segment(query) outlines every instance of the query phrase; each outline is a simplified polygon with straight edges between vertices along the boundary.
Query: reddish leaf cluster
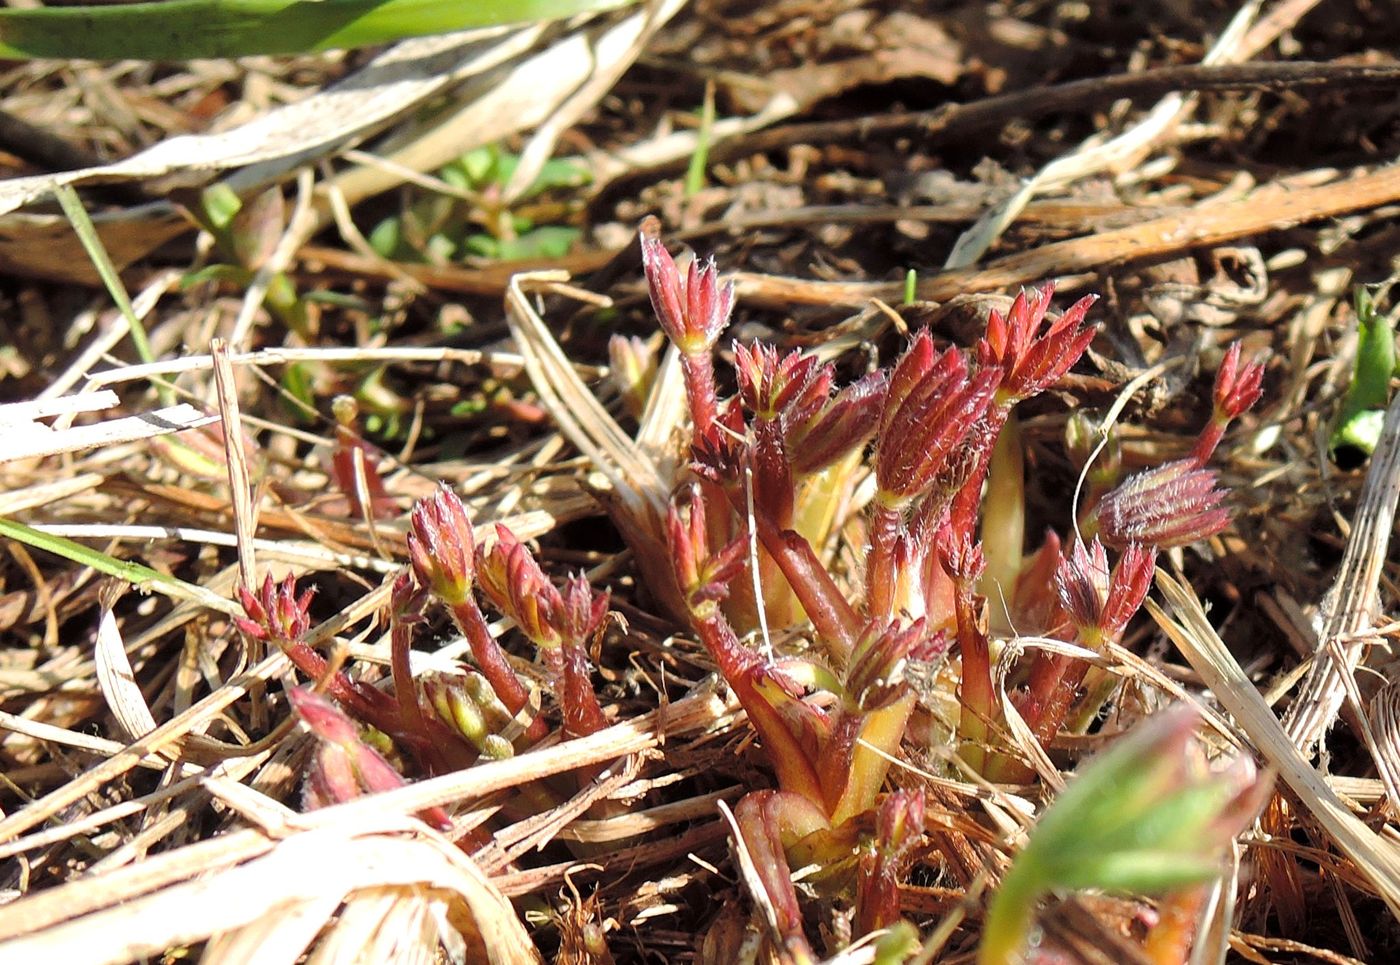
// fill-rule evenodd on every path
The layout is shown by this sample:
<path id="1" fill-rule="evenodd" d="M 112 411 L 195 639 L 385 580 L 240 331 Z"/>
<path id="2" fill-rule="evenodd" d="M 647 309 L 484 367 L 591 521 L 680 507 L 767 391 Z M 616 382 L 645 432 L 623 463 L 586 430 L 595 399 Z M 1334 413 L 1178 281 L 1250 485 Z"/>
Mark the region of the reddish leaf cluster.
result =
<path id="1" fill-rule="evenodd" d="M 809 862 L 840 864 L 853 837 L 870 843 L 856 873 L 857 918 L 862 929 L 888 925 L 898 916 L 892 889 L 924 814 L 921 797 L 880 793 L 890 756 L 897 754 L 914 701 L 906 667 L 942 660 L 952 641 L 958 662 L 961 755 L 989 777 L 1027 779 L 1024 765 L 996 747 L 1003 713 L 993 680 L 992 643 L 982 585 L 990 568 L 977 530 L 1000 522 L 982 517 L 984 486 L 1007 486 L 990 473 L 994 448 L 1016 405 L 1045 391 L 1070 371 L 1096 335 L 1086 318 L 1093 296 L 1050 318 L 1052 286 L 1018 294 L 1007 313 L 991 312 L 985 335 L 971 352 L 936 346 L 931 332 L 919 331 L 893 365 L 839 388 L 833 367 L 799 351 L 783 354 L 763 344 L 734 344 L 735 398 L 717 403 L 710 355 L 733 307 L 732 289 L 719 283 L 712 261 L 681 274 L 655 237 L 643 237 L 643 261 L 658 321 L 685 359 L 688 397 L 695 429 L 693 470 L 700 478 L 671 509 L 666 532 L 688 620 L 743 705 L 775 770 L 780 791 L 751 794 L 736 811 L 742 836 L 757 863 L 789 954 L 808 954 L 785 857 L 796 850 Z M 1223 493 L 1204 463 L 1227 425 L 1258 399 L 1262 365 L 1240 365 L 1238 349 L 1229 351 L 1217 379 L 1214 414 L 1191 459 L 1147 471 L 1116 485 L 1117 462 L 1098 476 L 1082 525 L 1096 538 L 1065 553 L 1052 532 L 1039 554 L 998 561 L 1001 599 L 1029 628 L 1097 648 L 1119 639 L 1151 586 L 1156 550 L 1213 535 L 1228 522 Z M 813 528 L 840 485 L 813 475 L 865 447 L 873 436 L 874 493 L 865 527 L 863 597 L 853 599 L 829 568 L 828 529 Z M 1037 737 L 1049 741 L 1079 699 L 1087 664 L 1037 651 L 1011 697 Z M 751 606 L 779 601 L 787 592 L 830 662 L 791 674 L 793 663 L 744 647 L 730 620 L 753 627 Z M 811 689 L 832 690 L 838 701 L 821 706 L 808 699 Z M 761 601 L 746 586 L 764 580 Z M 1106 546 L 1122 550 L 1112 566 Z"/>

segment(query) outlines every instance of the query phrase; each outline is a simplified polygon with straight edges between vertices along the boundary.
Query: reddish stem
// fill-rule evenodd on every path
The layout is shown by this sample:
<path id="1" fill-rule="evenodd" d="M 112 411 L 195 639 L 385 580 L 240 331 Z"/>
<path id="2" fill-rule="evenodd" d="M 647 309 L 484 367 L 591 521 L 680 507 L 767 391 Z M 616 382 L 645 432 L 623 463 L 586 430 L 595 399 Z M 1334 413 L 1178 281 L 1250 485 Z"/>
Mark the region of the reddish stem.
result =
<path id="1" fill-rule="evenodd" d="M 718 414 L 718 404 L 715 386 L 712 356 L 707 352 L 681 356 L 681 363 L 693 425 L 694 437 L 697 441 L 707 438 L 711 433 Z"/>
<path id="2" fill-rule="evenodd" d="M 391 674 L 403 726 L 427 739 L 428 730 L 412 677 L 410 659 L 410 651 L 412 636 L 412 624 L 402 619 L 391 618 L 393 623 L 391 634 Z"/>
<path id="3" fill-rule="evenodd" d="M 1090 664 L 1069 656 L 1050 654 L 1042 651 L 1036 655 L 1031 667 L 1025 690 L 1016 700 L 1017 709 L 1041 746 L 1047 748 L 1068 717 L 1079 687 L 1088 671 Z M 988 764 L 984 776 L 993 781 L 1028 781 L 1032 775 L 1020 761 L 997 754 Z"/>
<path id="4" fill-rule="evenodd" d="M 793 530 L 781 530 L 760 515 L 756 520 L 760 541 L 777 563 L 819 635 L 827 645 L 838 666 L 844 666 L 860 635 L 861 622 L 857 613 L 847 600 L 806 539 Z"/>
<path id="5" fill-rule="evenodd" d="M 764 743 L 764 750 L 772 763 L 781 787 L 820 805 L 823 800 L 822 785 L 810 758 L 784 718 L 755 686 L 753 676 L 760 664 L 760 658 L 742 646 L 724 618 L 717 611 L 706 617 L 695 616 L 693 622 L 704 644 L 717 664 L 721 673 L 732 688 Z"/>
<path id="6" fill-rule="evenodd" d="M 1202 467 L 1206 466 L 1220 442 L 1229 423 L 1228 421 L 1221 421 L 1213 418 L 1202 430 L 1192 451 L 1190 457 L 1198 466 Z"/>
<path id="7" fill-rule="evenodd" d="M 328 674 L 328 662 L 305 643 L 284 641 L 281 647 L 291 663 L 312 681 L 325 681 L 326 691 L 354 718 L 388 735 L 408 748 L 423 766 L 436 773 L 443 773 L 468 766 L 475 761 L 475 754 L 468 755 L 453 735 L 437 721 L 426 721 L 421 728 L 415 729 L 406 724 L 401 707 L 386 694 L 374 688 L 356 683 L 340 671 Z"/>
<path id="8" fill-rule="evenodd" d="M 843 710 L 838 713 L 830 736 L 818 760 L 818 770 L 827 813 L 834 814 L 852 777 L 851 766 L 856 740 L 860 735 L 865 715 L 849 713 Z"/>
<path id="9" fill-rule="evenodd" d="M 898 584 L 898 575 L 895 571 L 896 546 L 903 527 L 903 513 L 898 509 L 877 503 L 871 519 L 870 530 L 871 543 L 866 565 L 866 611 L 872 619 L 888 620 L 893 617 L 895 588 Z"/>
<path id="10" fill-rule="evenodd" d="M 956 531 L 969 537 L 975 535 L 975 529 L 982 498 L 982 490 L 989 468 L 996 442 L 1011 411 L 1011 405 L 1001 404 L 991 406 L 972 434 L 970 444 L 973 448 L 975 462 L 969 476 L 954 495 L 950 515 Z"/>
<path id="11" fill-rule="evenodd" d="M 565 731 L 572 737 L 587 736 L 605 728 L 607 722 L 592 686 L 586 652 L 582 644 L 576 641 L 566 641 L 561 648 L 561 667 L 559 695 Z"/>
<path id="12" fill-rule="evenodd" d="M 1037 659 L 1033 665 L 1028 681 L 1028 702 L 1033 709 L 1027 723 L 1039 742 L 1045 747 L 1052 740 L 1067 717 L 1079 687 L 1089 668 L 1089 664 L 1069 656 L 1043 654 L 1043 659 Z"/>
<path id="13" fill-rule="evenodd" d="M 984 761 L 989 722 L 995 719 L 995 693 L 992 682 L 989 645 L 985 632 L 979 625 L 971 581 L 958 579 L 955 585 L 955 610 L 959 645 L 962 659 L 960 697 L 961 708 L 959 732 L 968 746 L 964 748 L 965 760 L 979 771 Z"/>
<path id="14" fill-rule="evenodd" d="M 816 961 L 803 932 L 801 909 L 792 880 L 786 850 L 794 843 L 826 828 L 829 824 L 815 806 L 792 795 L 762 789 L 746 795 L 735 808 L 734 816 L 744 843 L 769 900 L 784 947 L 787 960 L 801 963 Z"/>
<path id="15" fill-rule="evenodd" d="M 516 716 L 528 703 L 529 693 L 511 668 L 501 647 L 491 635 L 483 615 L 472 596 L 451 608 L 455 621 L 466 637 L 476 663 L 509 713 Z M 524 733 L 532 743 L 543 739 L 548 733 L 548 726 L 542 717 L 536 716 Z"/>

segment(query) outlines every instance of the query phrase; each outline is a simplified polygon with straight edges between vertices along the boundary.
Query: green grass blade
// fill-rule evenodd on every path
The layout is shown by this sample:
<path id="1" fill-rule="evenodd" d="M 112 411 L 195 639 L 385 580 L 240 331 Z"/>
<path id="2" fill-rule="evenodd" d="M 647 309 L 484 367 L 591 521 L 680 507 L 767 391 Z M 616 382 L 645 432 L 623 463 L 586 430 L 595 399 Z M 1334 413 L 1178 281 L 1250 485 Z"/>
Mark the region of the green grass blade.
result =
<path id="1" fill-rule="evenodd" d="M 697 147 L 690 160 L 685 180 L 685 196 L 689 198 L 699 193 L 705 187 L 705 176 L 715 117 L 715 86 L 713 80 L 707 82 L 700 118 L 700 124 L 697 134 Z"/>
<path id="2" fill-rule="evenodd" d="M 77 193 L 71 186 L 64 184 L 54 188 L 56 197 L 113 300 L 128 323 L 132 342 L 139 358 L 144 363 L 152 363 L 155 359 L 144 325 L 136 313 L 120 276 Z M 159 397 L 164 405 L 174 404 L 174 394 L 168 381 L 157 379 L 155 383 Z"/>
<path id="3" fill-rule="evenodd" d="M 179 60 L 296 53 L 382 44 L 410 37 L 512 23 L 550 20 L 627 5 L 636 0 L 166 0 L 125 4 L 0 10 L 0 59 L 49 58 L 107 60 Z"/>
<path id="4" fill-rule="evenodd" d="M 242 609 L 231 600 L 138 563 L 120 560 L 69 539 L 40 531 L 11 519 L 0 518 L 0 537 L 11 539 L 35 549 L 53 554 L 125 581 L 145 590 L 154 589 L 172 598 L 192 602 L 227 614 L 242 615 Z"/>

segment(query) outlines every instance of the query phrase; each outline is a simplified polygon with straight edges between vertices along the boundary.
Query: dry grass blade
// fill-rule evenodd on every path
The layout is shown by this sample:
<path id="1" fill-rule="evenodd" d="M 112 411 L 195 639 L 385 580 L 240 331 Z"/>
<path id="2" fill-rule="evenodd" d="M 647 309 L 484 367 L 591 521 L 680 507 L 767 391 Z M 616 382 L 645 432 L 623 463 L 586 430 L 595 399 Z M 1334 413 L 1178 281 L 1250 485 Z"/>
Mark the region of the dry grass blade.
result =
<path id="1" fill-rule="evenodd" d="M 209 424 L 218 419 L 191 405 L 182 403 L 138 415 L 108 420 L 91 425 L 55 429 L 41 423 L 0 422 L 7 435 L 5 447 L 0 453 L 0 463 L 80 451 L 101 446 L 152 438 Z"/>
<path id="2" fill-rule="evenodd" d="M 998 259 L 984 268 L 947 271 L 918 280 L 916 295 L 921 299 L 942 302 L 970 292 L 988 291 L 1123 263 L 1166 257 L 1248 236 L 1392 203 L 1400 198 L 1400 165 L 1391 165 L 1318 186 L 1302 187 L 1281 182 L 1264 185 L 1245 199 L 1223 203 L 1207 201 L 1182 212 L 1129 226 L 1047 244 Z M 731 275 L 738 298 L 758 304 L 790 307 L 794 305 L 860 306 L 875 298 L 894 302 L 903 296 L 902 282 L 818 282 L 740 272 Z"/>
<path id="3" fill-rule="evenodd" d="M 1321 601 L 1317 656 L 1284 721 L 1288 734 L 1305 754 L 1312 755 L 1335 719 L 1347 695 L 1347 685 L 1374 639 L 1364 634 L 1375 626 L 1380 607 L 1379 583 L 1385 563 L 1400 494 L 1400 397 L 1389 406 L 1379 442 L 1369 464 L 1357 512 L 1335 582 Z M 1378 760 L 1384 775 L 1390 771 L 1386 761 Z M 1364 721 L 1365 709 L 1358 704 L 1356 710 Z"/>
<path id="4" fill-rule="evenodd" d="M 495 46 L 509 43 L 516 33 L 537 33 L 538 27 L 519 30 L 479 30 L 403 42 L 375 58 L 368 66 L 340 83 L 303 100 L 257 117 L 236 129 L 213 134 L 173 138 L 115 164 L 58 174 L 8 180 L 0 192 L 0 213 L 6 213 L 48 194 L 56 184 L 76 184 L 99 178 L 109 180 L 154 178 L 191 169 L 209 175 L 225 169 L 255 166 L 245 177 L 247 189 L 275 180 L 323 151 L 359 138 L 455 82 L 496 65 L 493 56 Z"/>
<path id="5" fill-rule="evenodd" d="M 210 343 L 215 387 L 222 423 L 221 427 L 226 460 L 241 582 L 250 591 L 257 587 L 253 538 L 256 528 L 255 511 L 251 493 L 235 374 L 229 359 L 228 345 L 223 339 L 215 339 Z M 258 647 L 249 662 L 256 662 L 263 656 Z"/>
<path id="6" fill-rule="evenodd" d="M 483 56 L 476 78 L 459 97 L 459 104 L 395 135 L 381 156 L 383 163 L 356 168 L 334 177 L 333 186 L 351 204 L 403 183 L 403 170 L 428 172 L 475 148 L 521 130 L 552 127 L 560 116 L 571 117 L 592 106 L 607 91 L 598 82 L 630 66 L 652 34 L 684 5 L 676 0 L 649 4 L 556 38 L 537 26 L 501 40 L 493 63 Z M 535 50 L 542 37 L 552 39 L 548 46 Z M 535 143 L 549 144 L 548 133 Z"/>
<path id="7" fill-rule="evenodd" d="M 212 692 L 191 707 L 167 721 L 120 753 L 0 820 L 0 842 L 7 841 L 48 820 L 76 801 L 136 766 L 148 757 L 188 737 L 193 729 L 250 693 L 251 688 L 284 672 L 289 667 L 285 656 L 278 652 Z M 353 603 L 336 617 L 314 628 L 307 640 L 313 644 L 329 639 L 346 627 L 381 609 L 389 598 L 389 585 L 383 584 Z M 261 749 L 255 745 L 237 749 L 242 754 L 253 755 Z"/>
<path id="8" fill-rule="evenodd" d="M 113 582 L 104 588 L 102 610 L 100 615 L 95 647 L 96 676 L 103 694 L 127 740 L 137 740 L 156 729 L 156 724 L 145 698 L 136 682 L 117 621 L 112 609 L 121 591 L 120 584 Z"/>
<path id="9" fill-rule="evenodd" d="M 507 314 L 515 344 L 525 361 L 525 367 L 543 403 L 570 442 L 577 446 L 607 478 L 628 509 L 638 515 L 649 511 L 663 519 L 670 488 L 659 476 L 654 464 L 602 406 L 578 376 L 560 346 L 530 302 L 529 293 L 547 285 L 567 282 L 567 275 L 556 271 L 519 274 L 512 279 L 506 298 Z"/>
<path id="10" fill-rule="evenodd" d="M 541 961 L 511 905 L 464 854 L 445 840 L 428 834 L 415 838 L 379 834 L 362 836 L 330 829 L 292 835 L 255 860 L 204 876 L 205 866 L 189 861 L 184 870 L 189 880 L 129 901 L 113 893 L 109 907 L 0 943 L 0 957 L 7 961 L 83 961 L 93 963 L 123 962 L 248 925 L 265 916 L 280 917 L 287 905 L 312 907 L 328 916 L 343 899 L 363 889 L 429 889 L 445 892 L 465 915 L 454 918 L 472 923 L 464 936 L 469 960 L 512 965 Z"/>
<path id="11" fill-rule="evenodd" d="M 1159 571 L 1156 584 L 1166 600 L 1171 616 L 1149 598 L 1146 604 L 1154 618 L 1245 732 L 1263 758 L 1279 775 L 1396 916 L 1400 918 L 1400 848 L 1387 836 L 1377 833 L 1356 818 L 1323 778 L 1305 759 L 1214 630 L 1192 588 Z"/>

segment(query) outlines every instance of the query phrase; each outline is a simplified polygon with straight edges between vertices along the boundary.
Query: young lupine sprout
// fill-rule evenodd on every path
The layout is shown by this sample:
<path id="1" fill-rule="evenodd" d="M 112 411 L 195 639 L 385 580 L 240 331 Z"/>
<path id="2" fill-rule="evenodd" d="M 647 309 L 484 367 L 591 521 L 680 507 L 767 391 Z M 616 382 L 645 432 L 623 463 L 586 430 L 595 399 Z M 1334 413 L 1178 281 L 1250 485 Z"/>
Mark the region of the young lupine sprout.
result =
<path id="1" fill-rule="evenodd" d="M 486 758 L 500 760 L 514 755 L 514 746 L 504 734 L 511 725 L 512 717 L 496 695 L 486 678 L 474 671 L 462 675 L 438 673 L 427 675 L 420 680 L 419 686 L 427 702 L 439 719 L 451 726 Z"/>
<path id="2" fill-rule="evenodd" d="M 417 500 L 412 511 L 408 547 L 413 569 L 420 582 L 447 606 L 454 606 L 470 599 L 475 572 L 474 532 L 461 500 L 444 484 L 432 498 Z"/>
<path id="3" fill-rule="evenodd" d="M 297 596 L 294 576 L 289 575 L 279 584 L 268 574 L 259 593 L 255 594 L 245 586 L 239 586 L 238 593 L 247 617 L 235 617 L 234 623 L 246 636 L 283 645 L 300 642 L 310 628 L 309 608 L 315 593 L 315 587 L 309 587 Z"/>
<path id="4" fill-rule="evenodd" d="M 860 857 L 860 873 L 856 894 L 856 934 L 865 934 L 894 925 L 900 918 L 899 879 L 906 869 L 923 834 L 925 801 L 923 790 L 909 791 L 899 790 L 885 796 L 877 810 L 875 836 Z"/>
<path id="5" fill-rule="evenodd" d="M 288 696 L 293 710 L 319 739 L 318 749 L 309 771 L 304 791 L 307 810 L 349 801 L 367 793 L 372 794 L 405 786 L 405 780 L 378 752 L 363 742 L 354 723 L 329 701 L 304 686 L 289 690 Z M 435 807 L 419 814 L 424 820 L 443 829 L 450 828 L 451 824 L 442 808 Z"/>
<path id="6" fill-rule="evenodd" d="M 1258 359 L 1240 365 L 1241 343 L 1235 342 L 1228 348 L 1217 371 L 1214 387 L 1212 417 L 1199 437 L 1190 457 L 1200 465 L 1204 465 L 1214 452 L 1230 423 L 1248 411 L 1262 395 L 1263 364 Z"/>
<path id="7" fill-rule="evenodd" d="M 966 357 L 954 347 L 938 354 L 927 331 L 920 332 L 894 368 L 877 431 L 874 461 L 876 492 L 871 525 L 871 543 L 866 568 L 866 606 L 871 614 L 892 618 L 896 613 L 892 592 L 898 585 L 896 558 L 901 552 L 911 560 L 918 555 L 900 547 L 909 540 L 908 511 L 915 501 L 928 494 L 928 501 L 919 512 L 926 520 L 940 517 L 976 466 L 966 455 L 976 446 L 971 434 L 986 414 L 1002 377 L 999 368 L 986 368 L 970 374 Z"/>
<path id="8" fill-rule="evenodd" d="M 613 335 L 608 343 L 609 361 L 609 376 L 620 395 L 628 414 L 637 419 L 641 417 L 657 371 L 657 357 L 644 340 L 634 336 Z"/>
<path id="9" fill-rule="evenodd" d="M 1098 297 L 1093 295 L 1082 298 L 1041 330 L 1055 288 L 1051 283 L 1028 295 L 1024 290 L 1018 294 L 1006 316 L 994 310 L 989 313 L 986 334 L 975 346 L 975 358 L 979 367 L 1000 371 L 1001 377 L 994 400 L 972 440 L 971 471 L 955 495 L 953 517 L 959 528 L 970 529 L 976 521 L 983 482 L 986 477 L 995 444 L 1016 405 L 1043 392 L 1064 376 L 1082 355 L 1096 335 L 1096 328 L 1083 326 L 1085 316 Z M 994 572 L 1001 573 L 1013 568 L 1015 564 L 998 562 Z"/>
<path id="10" fill-rule="evenodd" d="M 466 639 L 479 669 L 491 683 L 501 701 L 512 714 L 519 714 L 529 701 L 529 692 L 511 667 L 500 645 L 492 635 L 472 592 L 476 570 L 475 542 L 471 522 L 459 497 L 444 484 L 433 497 L 419 500 L 413 508 L 408 543 L 409 554 L 417 577 L 447 607 Z M 529 726 L 527 736 L 532 742 L 542 739 L 548 732 L 547 722 L 537 717 Z"/>
<path id="11" fill-rule="evenodd" d="M 653 308 L 665 334 L 679 350 L 697 439 L 708 438 L 717 413 L 712 351 L 729 319 L 735 301 L 732 284 L 718 284 L 718 272 L 712 259 L 703 266 L 692 258 L 684 281 L 673 259 L 659 239 L 642 232 L 641 237 L 642 258 Z"/>
<path id="12" fill-rule="evenodd" d="M 1056 575 L 1056 588 L 1064 609 L 1081 642 L 1096 649 L 1118 638 L 1143 601 L 1150 586 L 1155 564 L 1156 547 L 1144 547 L 1136 543 L 1129 544 L 1116 566 L 1110 571 L 1106 551 L 1096 537 L 1088 547 L 1077 541 L 1068 557 L 1064 558 Z"/>
<path id="13" fill-rule="evenodd" d="M 898 918 L 891 891 L 922 819 L 922 808 L 902 792 L 881 794 L 891 757 L 898 754 L 915 701 L 905 667 L 939 660 L 951 640 L 961 661 L 929 679 L 956 686 L 961 708 L 957 730 L 965 760 L 988 776 L 1027 780 L 1034 775 L 988 744 L 1005 719 L 994 684 L 988 608 L 980 580 L 990 567 L 978 528 L 996 557 L 997 626 L 1043 633 L 1098 650 L 1121 637 L 1151 584 L 1156 550 L 1211 536 L 1230 519 L 1214 473 L 1202 467 L 1227 425 L 1258 399 L 1262 367 L 1228 351 L 1217 380 L 1215 410 L 1192 459 L 1146 471 L 1120 483 L 1117 459 L 1094 483 L 1082 527 L 1093 542 L 1062 552 L 1059 536 L 1050 531 L 1039 551 L 1023 559 L 1023 466 L 1016 432 L 1005 433 L 1006 452 L 993 471 L 992 456 L 1016 406 L 1055 385 L 1083 355 L 1097 330 L 1085 322 L 1092 295 L 1050 319 L 1051 285 L 1018 295 L 1007 314 L 992 312 L 985 336 L 971 352 L 937 347 L 929 331 L 918 332 L 894 364 L 838 389 L 833 365 L 761 344 L 734 344 L 735 398 L 718 401 L 711 354 L 733 307 L 732 289 L 718 281 L 713 263 L 692 263 L 683 276 L 652 232 L 642 232 L 643 261 L 656 317 L 683 359 L 692 424 L 693 481 L 682 477 L 666 526 L 674 572 L 643 577 L 679 586 L 684 615 L 744 707 L 775 772 L 779 790 L 755 792 L 740 802 L 735 817 L 777 920 L 779 943 L 790 958 L 811 957 L 788 868 L 818 864 L 817 882 L 857 898 L 859 928 L 887 925 Z M 1095 694 L 1079 699 L 1087 664 L 1040 651 L 1010 671 L 1014 700 L 1039 740 L 1048 743 L 1080 700 L 1092 716 Z M 744 646 L 735 630 L 755 627 L 754 608 L 764 603 L 780 623 L 808 621 L 820 659 L 806 666 Z M 865 461 L 874 483 L 854 573 L 836 553 L 840 494 L 854 492 Z M 762 601 L 751 593 L 750 542 L 757 541 Z M 812 700 L 811 690 L 830 690 L 834 699 Z M 1121 553 L 1112 567 L 1105 545 Z"/>
<path id="14" fill-rule="evenodd" d="M 326 660 L 303 640 L 310 628 L 309 607 L 315 591 L 312 587 L 297 595 L 294 576 L 277 583 L 267 576 L 258 596 L 241 587 L 239 593 L 247 618 L 234 618 L 240 633 L 276 644 L 300 672 L 313 681 L 323 681 L 327 692 L 355 718 L 385 734 L 413 755 L 426 772 L 439 773 L 469 765 L 475 757 L 452 739 L 451 731 L 441 722 L 423 716 L 414 698 L 408 662 L 409 637 L 416 618 L 414 611 L 420 602 L 416 588 L 409 579 L 396 581 L 390 609 L 391 635 L 391 669 L 397 689 L 409 681 L 406 690 L 399 690 L 397 698 L 369 684 L 350 678 L 343 670 L 332 669 Z"/>
<path id="15" fill-rule="evenodd" d="M 1118 641 L 1148 592 L 1155 569 L 1156 548 L 1130 543 L 1111 571 L 1104 546 L 1095 538 L 1087 548 L 1079 541 L 1061 561 L 1053 579 L 1062 610 L 1078 645 L 1096 651 Z M 1090 667 L 1082 661 L 1060 654 L 1041 654 L 1032 664 L 1025 687 L 1012 696 L 1018 710 L 1041 744 L 1048 744 L 1064 722 Z M 988 774 L 995 779 L 1029 779 L 1029 772 L 1000 759 Z"/>
<path id="16" fill-rule="evenodd" d="M 1084 766 L 1037 821 L 1029 840 L 1004 877 L 988 911 L 978 958 L 979 965 L 1008 965 L 1018 961 L 1033 926 L 1036 902 L 1051 891 L 1092 888 L 1131 893 L 1165 894 L 1209 880 L 1222 872 L 1226 854 L 1234 838 L 1253 823 L 1272 790 L 1272 775 L 1258 773 L 1252 760 L 1242 755 L 1215 767 L 1208 765 L 1194 739 L 1200 716 L 1193 707 L 1182 705 L 1149 718 Z"/>
<path id="17" fill-rule="evenodd" d="M 353 682 L 341 671 L 332 672 L 326 660 L 303 640 L 310 628 L 309 608 L 315 592 L 314 587 L 309 587 L 298 595 L 294 576 L 289 575 L 279 583 L 268 574 L 257 596 L 241 585 L 238 592 L 247 617 L 234 617 L 235 625 L 245 636 L 276 644 L 303 674 L 316 682 L 324 679 L 328 691 L 362 720 L 383 731 L 392 729 L 397 718 L 397 706 L 391 698 L 379 691 Z"/>

